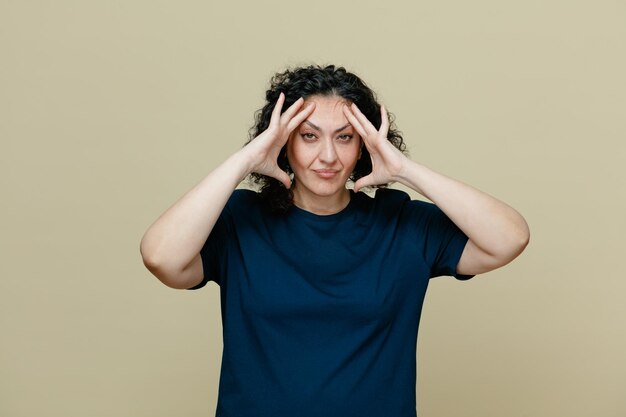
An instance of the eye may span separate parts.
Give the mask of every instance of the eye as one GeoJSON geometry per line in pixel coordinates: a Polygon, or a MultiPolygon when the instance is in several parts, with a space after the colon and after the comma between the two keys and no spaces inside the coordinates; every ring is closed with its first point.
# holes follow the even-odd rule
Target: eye
{"type": "Polygon", "coordinates": [[[346,142],[352,139],[353,135],[348,134],[344,134],[339,136],[339,139],[346,142]]]}
{"type": "Polygon", "coordinates": [[[315,139],[315,135],[312,133],[302,133],[301,136],[306,140],[311,140],[315,139]]]}

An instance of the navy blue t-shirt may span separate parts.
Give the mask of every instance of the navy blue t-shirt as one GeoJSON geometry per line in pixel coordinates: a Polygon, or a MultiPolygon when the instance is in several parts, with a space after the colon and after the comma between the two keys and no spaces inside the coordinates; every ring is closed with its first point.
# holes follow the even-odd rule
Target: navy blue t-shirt
{"type": "Polygon", "coordinates": [[[270,213],[255,191],[235,189],[201,251],[205,279],[191,290],[201,288],[211,279],[220,286],[223,333],[223,351],[216,417],[416,417],[416,344],[420,315],[429,278],[444,275],[468,280],[471,276],[456,275],[456,267],[468,238],[435,204],[411,199],[406,192],[390,189],[378,189],[374,198],[350,191],[351,201],[345,209],[333,215],[317,215],[294,206],[284,215],[270,213]]]}

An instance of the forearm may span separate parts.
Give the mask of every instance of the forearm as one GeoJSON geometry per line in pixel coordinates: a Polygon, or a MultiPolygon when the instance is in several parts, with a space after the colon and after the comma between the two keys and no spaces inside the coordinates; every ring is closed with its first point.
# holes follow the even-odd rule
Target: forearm
{"type": "Polygon", "coordinates": [[[438,173],[407,158],[404,168],[397,180],[420,193],[437,205],[468,237],[481,250],[495,258],[501,259],[507,262],[518,254],[525,246],[529,237],[529,231],[526,221],[516,210],[499,200],[473,187],[438,173]]]}
{"type": "Polygon", "coordinates": [[[248,163],[240,150],[230,157],[206,176],[202,181],[184,195],[173,205],[168,209],[148,228],[143,237],[140,246],[140,250],[145,264],[152,268],[170,271],[179,271],[186,267],[200,251],[230,196],[239,183],[246,177],[249,171],[248,163]]]}

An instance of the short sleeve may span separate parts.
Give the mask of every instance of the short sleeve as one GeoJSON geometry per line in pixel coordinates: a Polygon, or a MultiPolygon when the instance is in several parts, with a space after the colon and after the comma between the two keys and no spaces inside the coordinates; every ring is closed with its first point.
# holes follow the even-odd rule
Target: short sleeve
{"type": "Polygon", "coordinates": [[[407,202],[408,209],[411,213],[418,228],[418,234],[423,240],[424,257],[430,267],[430,278],[441,276],[452,276],[459,280],[469,280],[475,275],[467,275],[457,274],[456,269],[467,242],[468,238],[447,216],[442,210],[432,203],[416,200],[407,202]]]}
{"type": "Polygon", "coordinates": [[[222,211],[200,252],[203,266],[203,279],[200,283],[193,287],[187,289],[194,290],[204,287],[208,281],[213,281],[221,285],[222,272],[226,256],[229,238],[232,234],[232,215],[227,203],[222,211]]]}

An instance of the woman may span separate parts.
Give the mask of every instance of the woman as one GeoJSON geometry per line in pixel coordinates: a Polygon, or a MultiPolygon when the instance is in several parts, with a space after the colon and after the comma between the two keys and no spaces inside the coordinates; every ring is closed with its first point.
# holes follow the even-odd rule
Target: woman
{"type": "Polygon", "coordinates": [[[420,314],[429,278],[448,274],[464,280],[507,264],[523,251],[530,235],[524,218],[511,207],[474,188],[433,171],[405,157],[403,139],[374,93],[355,75],[342,68],[310,66],[276,74],[266,95],[267,103],[259,113],[249,141],[170,208],[149,228],[141,242],[141,251],[146,267],[168,287],[198,289],[213,279],[220,287],[224,344],[217,411],[217,416],[415,416],[416,344],[420,314]],[[434,203],[412,200],[404,192],[385,188],[386,184],[397,181],[415,190],[434,203]],[[261,187],[261,192],[234,189],[250,174],[261,187]],[[378,188],[374,198],[359,191],[365,187],[378,188]],[[353,191],[345,186],[354,180],[353,191]]]}

